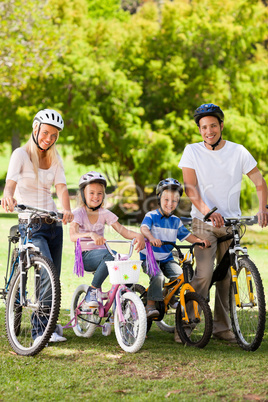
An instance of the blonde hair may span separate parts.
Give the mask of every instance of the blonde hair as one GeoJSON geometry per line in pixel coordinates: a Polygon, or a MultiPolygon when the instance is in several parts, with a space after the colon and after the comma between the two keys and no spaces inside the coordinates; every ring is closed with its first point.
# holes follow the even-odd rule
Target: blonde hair
{"type": "MultiPolygon", "coordinates": [[[[34,172],[36,176],[37,180],[38,179],[39,159],[38,152],[38,148],[36,144],[33,139],[33,134],[32,134],[27,142],[22,148],[25,149],[29,156],[31,161],[33,164],[34,172]]],[[[55,142],[51,147],[50,149],[46,151],[46,157],[50,167],[54,164],[62,165],[61,159],[56,149],[56,142],[59,136],[59,132],[58,132],[56,141],[55,142]]],[[[34,126],[33,130],[35,130],[40,123],[37,120],[34,124],[34,126]]]]}

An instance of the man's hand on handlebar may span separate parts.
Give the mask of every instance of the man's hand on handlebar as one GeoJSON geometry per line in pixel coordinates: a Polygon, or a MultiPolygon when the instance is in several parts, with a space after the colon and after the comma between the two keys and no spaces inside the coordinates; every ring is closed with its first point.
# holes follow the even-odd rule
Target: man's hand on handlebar
{"type": "Polygon", "coordinates": [[[211,214],[209,220],[213,223],[211,224],[215,227],[221,228],[220,227],[224,226],[224,220],[221,214],[216,212],[215,212],[211,214]]]}
{"type": "Polygon", "coordinates": [[[268,209],[264,210],[261,210],[257,214],[259,227],[260,225],[262,228],[268,226],[268,209]]]}

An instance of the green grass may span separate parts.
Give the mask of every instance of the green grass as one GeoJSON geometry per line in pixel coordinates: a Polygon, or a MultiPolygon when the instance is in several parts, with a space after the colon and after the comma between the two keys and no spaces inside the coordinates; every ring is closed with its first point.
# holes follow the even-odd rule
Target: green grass
{"type": "MultiPolygon", "coordinates": [[[[154,323],[141,350],[134,355],[125,353],[118,345],[114,332],[108,337],[103,337],[99,328],[90,339],[77,338],[72,329],[65,329],[64,334],[67,338],[68,342],[45,348],[38,356],[27,358],[15,355],[8,343],[4,328],[4,304],[0,303],[0,367],[1,401],[69,401],[80,400],[101,401],[109,399],[113,401],[123,400],[128,401],[160,401],[164,400],[175,401],[192,401],[198,398],[201,401],[235,401],[256,400],[267,401],[268,335],[267,329],[261,346],[256,352],[248,353],[237,346],[211,339],[208,345],[202,350],[186,347],[175,343],[172,335],[161,331],[154,323]]],[[[82,279],[73,275],[73,244],[69,241],[68,228],[65,226],[62,272],[62,304],[60,321],[64,326],[69,320],[69,309],[72,295],[76,287],[82,283],[90,283],[92,277],[89,273],[82,279]]],[[[267,261],[268,249],[261,246],[267,243],[268,231],[253,229],[246,234],[253,243],[248,249],[261,273],[267,297],[268,281],[267,261]]],[[[0,246],[0,279],[4,277],[7,249],[7,236],[10,226],[16,223],[16,216],[2,214],[0,218],[0,232],[2,240],[0,246]]],[[[148,282],[147,276],[142,273],[139,281],[146,286],[148,282]]],[[[108,238],[115,238],[115,232],[106,234],[108,238]]],[[[110,281],[106,280],[104,288],[108,289],[110,281]]]]}

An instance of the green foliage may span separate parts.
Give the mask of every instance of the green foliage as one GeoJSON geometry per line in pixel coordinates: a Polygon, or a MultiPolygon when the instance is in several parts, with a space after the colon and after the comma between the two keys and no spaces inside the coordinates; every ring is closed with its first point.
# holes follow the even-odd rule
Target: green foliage
{"type": "Polygon", "coordinates": [[[92,164],[102,168],[106,164],[112,165],[117,177],[127,173],[131,175],[145,197],[145,187],[153,187],[162,177],[173,175],[181,179],[181,173],[177,167],[180,156],[186,144],[202,140],[192,118],[195,108],[205,102],[218,103],[226,113],[224,133],[225,138],[243,144],[252,152],[264,174],[268,173],[267,161],[268,141],[267,131],[268,109],[266,100],[268,95],[267,77],[268,73],[267,36],[267,8],[259,0],[229,0],[223,1],[194,0],[155,1],[141,2],[133,15],[121,8],[124,3],[117,0],[102,1],[98,0],[49,0],[33,1],[12,0],[0,3],[2,26],[0,37],[0,82],[3,89],[0,98],[2,117],[0,125],[0,141],[10,141],[12,135],[16,134],[22,137],[30,132],[32,115],[41,107],[53,107],[62,111],[66,125],[60,141],[73,144],[75,160],[87,165],[92,164]]]}

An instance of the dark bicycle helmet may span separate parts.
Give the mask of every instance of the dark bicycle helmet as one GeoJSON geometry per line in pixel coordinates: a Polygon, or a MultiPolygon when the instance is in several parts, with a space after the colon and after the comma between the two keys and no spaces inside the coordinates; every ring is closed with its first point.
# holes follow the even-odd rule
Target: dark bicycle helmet
{"type": "Polygon", "coordinates": [[[220,122],[223,122],[224,120],[224,114],[220,107],[214,104],[210,103],[208,104],[204,104],[197,108],[194,113],[194,119],[197,125],[199,126],[199,121],[202,117],[209,116],[213,116],[217,117],[220,122]]]}
{"type": "Polygon", "coordinates": [[[178,190],[178,191],[181,197],[183,193],[183,188],[181,184],[178,180],[171,178],[166,178],[168,179],[161,180],[158,184],[156,188],[156,195],[160,197],[164,190],[178,190]]]}

